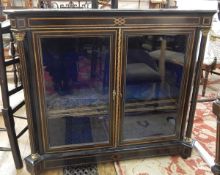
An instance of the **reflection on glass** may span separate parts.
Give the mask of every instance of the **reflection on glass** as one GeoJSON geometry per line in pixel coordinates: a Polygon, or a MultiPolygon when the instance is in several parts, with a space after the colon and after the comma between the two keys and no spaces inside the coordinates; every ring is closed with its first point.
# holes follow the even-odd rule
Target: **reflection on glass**
{"type": "Polygon", "coordinates": [[[126,69],[125,98],[124,116],[122,126],[123,129],[122,134],[123,140],[133,140],[144,139],[148,137],[153,137],[170,135],[175,134],[175,130],[177,117],[177,105],[180,95],[180,89],[183,76],[184,57],[186,45],[186,36],[182,35],[159,36],[153,35],[143,36],[127,36],[127,65],[126,69]]]}
{"type": "Polygon", "coordinates": [[[109,142],[109,121],[110,119],[108,106],[109,102],[108,87],[109,89],[109,72],[110,50],[110,38],[98,36],[99,37],[86,37],[64,38],[45,38],[41,39],[43,63],[44,69],[45,96],[46,100],[46,110],[48,127],[49,141],[49,146],[60,146],[68,144],[94,144],[98,142],[107,143],[109,142]]]}

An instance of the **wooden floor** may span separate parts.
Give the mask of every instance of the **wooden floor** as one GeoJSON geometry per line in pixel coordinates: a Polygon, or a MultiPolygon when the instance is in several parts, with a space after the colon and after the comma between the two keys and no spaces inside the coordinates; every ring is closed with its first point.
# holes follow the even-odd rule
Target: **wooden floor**
{"type": "MultiPolygon", "coordinates": [[[[26,170],[25,168],[21,169],[16,171],[14,164],[14,163],[11,152],[2,152],[4,151],[0,152],[0,174],[3,175],[16,175],[14,174],[23,175],[29,174],[26,170]]],[[[29,155],[30,153],[30,149],[28,136],[28,132],[26,132],[21,138],[20,136],[19,142],[20,150],[22,157],[23,158],[29,155]]],[[[10,147],[7,134],[6,132],[0,132],[0,138],[1,138],[0,142],[0,146],[6,147],[10,147]]],[[[16,119],[16,131],[18,131],[22,129],[26,124],[26,120],[18,119],[16,119]]],[[[0,127],[4,127],[4,124],[2,116],[0,116],[0,127]]],[[[21,113],[25,114],[24,109],[21,110],[17,112],[21,113]]]]}

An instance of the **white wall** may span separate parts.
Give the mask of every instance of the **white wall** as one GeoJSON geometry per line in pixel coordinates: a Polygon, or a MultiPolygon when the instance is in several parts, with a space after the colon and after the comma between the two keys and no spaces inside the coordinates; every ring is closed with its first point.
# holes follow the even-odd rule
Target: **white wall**
{"type": "Polygon", "coordinates": [[[177,0],[177,4],[179,9],[212,9],[217,10],[218,7],[217,3],[218,4],[217,0],[177,0]]]}

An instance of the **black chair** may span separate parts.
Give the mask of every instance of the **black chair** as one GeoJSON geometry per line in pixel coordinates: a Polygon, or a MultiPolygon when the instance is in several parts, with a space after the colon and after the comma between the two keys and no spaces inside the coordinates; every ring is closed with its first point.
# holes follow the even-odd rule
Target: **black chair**
{"type": "MultiPolygon", "coordinates": [[[[215,70],[220,69],[220,56],[219,51],[220,35],[219,28],[220,22],[219,13],[213,16],[212,25],[212,27],[208,35],[207,46],[205,52],[206,53],[203,61],[202,68],[201,82],[202,86],[202,96],[205,96],[206,89],[208,85],[213,83],[217,83],[216,80],[213,82],[208,79],[210,74],[220,75],[220,73],[217,71],[215,70]]],[[[220,7],[220,2],[219,5],[220,7]]]]}
{"type": "Polygon", "coordinates": [[[1,89],[3,106],[2,113],[5,125],[5,128],[1,128],[0,131],[5,131],[7,132],[10,144],[10,148],[8,148],[0,147],[0,151],[12,151],[12,153],[15,165],[17,169],[21,168],[23,167],[23,163],[21,157],[18,142],[18,138],[25,133],[25,132],[28,128],[27,126],[23,129],[19,132],[21,133],[16,134],[15,127],[15,122],[14,118],[25,119],[27,119],[24,117],[15,115],[16,111],[18,111],[25,103],[24,98],[22,99],[10,100],[10,98],[16,97],[16,94],[21,93],[22,89],[23,91],[23,85],[22,87],[21,80],[19,70],[20,69],[19,64],[19,57],[16,52],[13,35],[10,29],[11,29],[10,24],[8,21],[4,21],[4,22],[0,24],[0,81],[1,89]],[[4,42],[3,35],[7,35],[7,38],[9,38],[9,46],[7,50],[5,45],[4,47],[4,42]],[[13,89],[8,85],[9,75],[13,78],[13,82],[14,86],[13,89]],[[7,51],[9,51],[9,54],[6,54],[7,51]],[[13,102],[15,104],[12,104],[12,100],[13,102]]]}

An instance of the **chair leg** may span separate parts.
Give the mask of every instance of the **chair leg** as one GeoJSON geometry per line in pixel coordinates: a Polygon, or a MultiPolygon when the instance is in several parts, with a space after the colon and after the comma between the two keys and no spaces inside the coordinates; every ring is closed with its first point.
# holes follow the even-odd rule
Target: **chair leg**
{"type": "Polygon", "coordinates": [[[205,93],[208,82],[208,76],[210,71],[209,68],[206,68],[205,71],[205,75],[203,81],[203,87],[202,92],[202,96],[205,96],[205,93]]]}
{"type": "Polygon", "coordinates": [[[6,131],[6,129],[4,128],[0,128],[0,131],[6,131]]]}
{"type": "Polygon", "coordinates": [[[11,116],[11,110],[9,109],[3,109],[2,112],[6,128],[9,140],[12,153],[13,156],[16,169],[19,169],[23,167],[23,163],[21,157],[19,148],[17,139],[14,125],[14,119],[12,114],[11,116]]]}
{"type": "Polygon", "coordinates": [[[11,149],[9,148],[4,147],[0,147],[0,151],[11,151],[11,149]]]}

